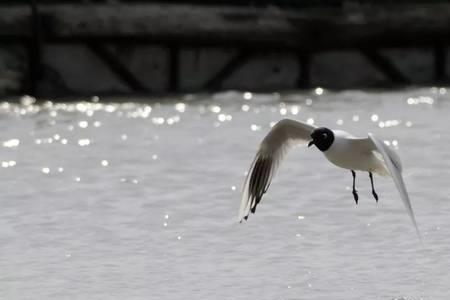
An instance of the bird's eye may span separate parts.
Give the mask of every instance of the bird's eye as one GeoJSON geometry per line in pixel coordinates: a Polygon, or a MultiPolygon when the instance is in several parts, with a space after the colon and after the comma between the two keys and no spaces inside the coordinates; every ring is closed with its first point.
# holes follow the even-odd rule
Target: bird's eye
{"type": "Polygon", "coordinates": [[[328,135],[325,133],[323,133],[322,136],[324,139],[327,139],[328,135]]]}

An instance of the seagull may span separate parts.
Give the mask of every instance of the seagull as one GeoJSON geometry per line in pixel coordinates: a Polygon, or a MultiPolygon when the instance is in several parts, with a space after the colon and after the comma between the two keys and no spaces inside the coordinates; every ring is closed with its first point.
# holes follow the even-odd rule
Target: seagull
{"type": "Polygon", "coordinates": [[[415,228],[418,235],[420,235],[406,188],[402,176],[402,167],[399,155],[371,133],[365,138],[358,138],[344,131],[320,127],[289,119],[283,119],[273,126],[271,130],[263,140],[247,174],[244,184],[239,214],[239,221],[247,220],[250,213],[255,213],[257,206],[268,189],[274,176],[277,171],[284,156],[293,146],[307,142],[308,147],[314,146],[322,152],[327,160],[338,167],[350,170],[353,178],[352,191],[354,200],[358,205],[358,195],[355,185],[356,171],[368,172],[371,183],[373,197],[378,203],[378,195],[375,190],[373,180],[373,172],[382,176],[391,176],[415,228]]]}

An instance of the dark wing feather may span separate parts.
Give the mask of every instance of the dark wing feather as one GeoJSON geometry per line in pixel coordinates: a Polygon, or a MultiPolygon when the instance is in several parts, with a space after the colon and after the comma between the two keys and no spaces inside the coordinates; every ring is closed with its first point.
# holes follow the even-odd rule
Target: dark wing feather
{"type": "Polygon", "coordinates": [[[250,213],[255,213],[257,205],[261,202],[262,196],[266,193],[282,159],[290,147],[302,141],[306,141],[310,140],[310,134],[315,128],[314,126],[288,119],[284,119],[277,123],[263,140],[247,175],[244,185],[239,216],[239,220],[246,219],[250,213]]]}

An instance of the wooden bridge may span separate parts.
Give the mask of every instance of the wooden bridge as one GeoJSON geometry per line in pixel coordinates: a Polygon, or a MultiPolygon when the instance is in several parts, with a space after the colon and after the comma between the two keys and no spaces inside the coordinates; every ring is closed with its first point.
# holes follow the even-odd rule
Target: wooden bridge
{"type": "Polygon", "coordinates": [[[445,1],[435,1],[431,4],[426,1],[336,1],[218,1],[213,5],[204,5],[207,1],[127,1],[123,3],[106,1],[42,1],[32,0],[27,3],[14,1],[0,3],[0,48],[17,47],[26,52],[26,66],[20,93],[39,94],[39,83],[43,76],[43,53],[47,45],[82,45],[88,49],[125,85],[130,93],[176,92],[190,90],[212,90],[221,89],[225,81],[254,58],[269,53],[274,53],[278,58],[287,55],[295,57],[296,70],[294,88],[306,88],[316,83],[311,82],[311,63],[320,53],[349,51],[359,54],[373,68],[383,75],[385,85],[401,85],[416,84],[415,80],[397,65],[394,58],[384,55],[382,49],[425,49],[432,57],[429,67],[432,75],[423,84],[448,84],[447,52],[450,39],[450,5],[445,1]],[[138,47],[154,45],[164,49],[166,85],[155,92],[145,81],[145,76],[137,76],[111,47],[138,47]],[[181,51],[189,48],[200,49],[233,49],[232,54],[199,85],[192,89],[180,87],[181,51]]]}

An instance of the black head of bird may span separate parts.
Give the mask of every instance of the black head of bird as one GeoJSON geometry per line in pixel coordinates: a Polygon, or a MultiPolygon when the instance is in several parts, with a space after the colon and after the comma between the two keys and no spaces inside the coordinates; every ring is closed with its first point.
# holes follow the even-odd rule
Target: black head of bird
{"type": "Polygon", "coordinates": [[[314,144],[319,150],[323,152],[329,149],[333,143],[335,138],[334,137],[334,133],[329,129],[324,127],[320,127],[320,128],[315,129],[311,134],[312,141],[309,142],[308,147],[309,147],[314,144]]]}

